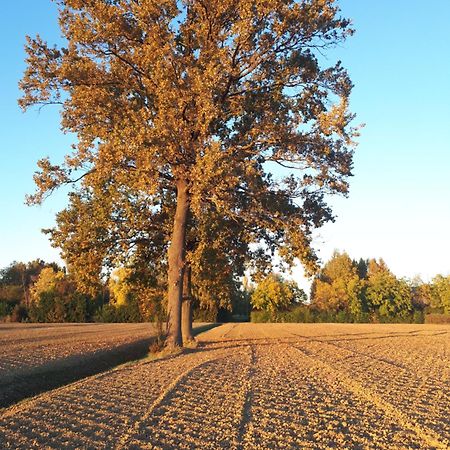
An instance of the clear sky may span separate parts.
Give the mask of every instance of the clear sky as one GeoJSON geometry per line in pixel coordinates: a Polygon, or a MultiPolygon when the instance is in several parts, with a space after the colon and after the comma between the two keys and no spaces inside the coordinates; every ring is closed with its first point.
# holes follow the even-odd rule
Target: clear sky
{"type": "MultiPolygon", "coordinates": [[[[354,169],[349,198],[331,199],[337,218],[335,223],[325,226],[317,234],[314,244],[323,260],[328,259],[334,249],[346,250],[353,258],[382,257],[398,276],[412,277],[418,274],[426,280],[438,273],[450,274],[450,51],[450,0],[363,0],[340,0],[343,15],[352,18],[357,33],[330,56],[330,62],[338,56],[349,71],[355,85],[350,109],[358,115],[354,123],[365,123],[355,154],[354,169]]],[[[34,35],[38,32],[50,42],[57,42],[59,37],[54,4],[48,0],[23,0],[19,2],[4,2],[0,19],[0,34],[3,50],[0,77],[0,120],[2,137],[0,151],[0,208],[3,213],[0,222],[0,268],[16,260],[26,261],[36,258],[59,261],[57,250],[52,248],[40,230],[53,224],[55,213],[65,206],[65,193],[58,193],[38,207],[25,207],[24,194],[34,192],[32,177],[38,159],[47,155],[59,162],[68,150],[71,139],[60,132],[58,111],[54,106],[22,113],[16,103],[20,94],[16,85],[25,68],[23,46],[26,34],[34,35]]],[[[300,269],[293,273],[300,280],[300,269]]]]}

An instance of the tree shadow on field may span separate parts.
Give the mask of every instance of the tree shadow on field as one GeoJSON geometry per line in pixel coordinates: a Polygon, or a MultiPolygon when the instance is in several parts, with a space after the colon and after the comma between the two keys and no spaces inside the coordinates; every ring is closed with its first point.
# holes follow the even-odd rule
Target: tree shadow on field
{"type": "Polygon", "coordinates": [[[85,355],[76,355],[49,362],[41,366],[28,368],[14,372],[11,376],[4,377],[0,382],[0,409],[24,399],[104,371],[111,369],[120,364],[141,358],[146,355],[149,346],[154,338],[147,338],[132,343],[119,346],[112,349],[104,350],[85,355]]]}
{"type": "MultiPolygon", "coordinates": [[[[47,362],[40,366],[22,369],[0,379],[0,408],[4,408],[30,397],[44,392],[114,368],[119,365],[141,359],[148,356],[149,346],[156,341],[155,335],[146,338],[105,350],[101,350],[86,354],[71,356],[47,362]]],[[[197,335],[221,324],[209,323],[193,328],[193,334],[197,335]]]]}

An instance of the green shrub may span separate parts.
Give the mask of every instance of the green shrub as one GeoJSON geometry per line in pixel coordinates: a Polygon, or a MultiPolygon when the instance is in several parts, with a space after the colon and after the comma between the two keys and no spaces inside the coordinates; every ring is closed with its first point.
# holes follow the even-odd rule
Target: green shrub
{"type": "Polygon", "coordinates": [[[271,322],[272,320],[271,314],[267,311],[252,311],[250,314],[250,321],[256,323],[264,323],[271,322]]]}
{"type": "Polygon", "coordinates": [[[53,323],[70,322],[86,322],[88,317],[88,306],[89,298],[76,292],[67,294],[58,293],[57,291],[49,291],[40,293],[38,302],[36,302],[30,307],[29,316],[32,322],[49,322],[53,323]]]}
{"type": "Polygon", "coordinates": [[[279,311],[274,314],[264,311],[252,311],[250,321],[257,323],[275,322],[282,323],[424,323],[424,315],[422,311],[417,310],[413,313],[403,317],[398,317],[386,316],[375,313],[361,312],[354,316],[350,312],[343,310],[337,312],[318,310],[307,305],[300,305],[290,310],[284,311],[279,311]]]}
{"type": "Polygon", "coordinates": [[[2,300],[0,300],[0,318],[4,317],[9,316],[11,315],[15,305],[12,303],[8,301],[2,300]]]}
{"type": "Polygon", "coordinates": [[[104,304],[101,308],[98,309],[94,315],[93,319],[95,322],[108,323],[112,323],[117,322],[116,308],[112,305],[108,304],[104,304]]]}
{"type": "Polygon", "coordinates": [[[100,308],[97,311],[94,315],[94,322],[115,323],[131,323],[144,322],[140,312],[138,302],[134,298],[130,298],[129,302],[125,304],[116,306],[111,304],[105,304],[100,308]]]}
{"type": "Polygon", "coordinates": [[[412,317],[412,323],[419,324],[423,324],[425,321],[425,317],[424,312],[420,310],[415,310],[412,317]]]}
{"type": "Polygon", "coordinates": [[[289,314],[290,319],[289,322],[304,323],[309,323],[314,322],[314,318],[312,314],[310,309],[306,306],[301,306],[294,308],[289,314]]]}

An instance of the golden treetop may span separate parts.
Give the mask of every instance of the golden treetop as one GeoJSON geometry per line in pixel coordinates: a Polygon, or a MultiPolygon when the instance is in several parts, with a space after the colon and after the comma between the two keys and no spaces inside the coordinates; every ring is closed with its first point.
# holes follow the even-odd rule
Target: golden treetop
{"type": "Polygon", "coordinates": [[[246,222],[248,228],[260,229],[259,239],[278,248],[281,256],[290,262],[297,256],[311,269],[316,259],[310,245],[310,230],[333,218],[323,198],[326,193],[346,193],[352,164],[352,139],[357,132],[348,125],[353,117],[347,109],[352,84],[341,64],[321,69],[318,54],[352,34],[349,20],[339,17],[339,9],[333,0],[142,0],[138,2],[131,0],[59,0],[60,26],[67,45],[63,48],[51,48],[40,37],[27,39],[27,69],[20,85],[24,93],[20,103],[23,109],[35,104],[61,104],[62,130],[77,134],[77,143],[62,165],[57,166],[44,159],[35,178],[38,190],[29,202],[39,202],[56,187],[77,180],[94,189],[113,177],[116,183],[151,197],[160,195],[162,190],[175,190],[179,179],[188,183],[190,207],[195,218],[202,215],[206,204],[212,205],[222,216],[246,222]],[[296,173],[285,177],[272,176],[275,165],[296,173]]]}

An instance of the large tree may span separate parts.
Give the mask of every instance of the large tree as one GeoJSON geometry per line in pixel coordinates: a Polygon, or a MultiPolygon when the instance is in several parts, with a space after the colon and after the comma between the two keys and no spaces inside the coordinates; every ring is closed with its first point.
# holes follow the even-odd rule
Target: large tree
{"type": "Polygon", "coordinates": [[[169,346],[181,346],[181,310],[189,217],[200,218],[211,204],[220,217],[246,224],[248,242],[255,241],[270,253],[276,252],[289,265],[298,257],[310,271],[315,268],[316,257],[310,245],[312,229],[333,218],[324,200],[326,193],[347,193],[347,177],[351,174],[353,129],[348,126],[353,116],[346,111],[352,84],[341,65],[321,68],[319,61],[323,53],[352,33],[349,21],[341,18],[334,0],[108,0],[59,0],[61,30],[68,43],[64,48],[50,47],[38,37],[27,39],[28,66],[21,84],[24,94],[20,102],[24,109],[34,104],[62,104],[62,129],[76,134],[78,143],[62,165],[54,165],[47,159],[41,160],[35,180],[39,189],[29,202],[39,202],[56,187],[80,179],[85,186],[96,186],[113,176],[116,184],[141,192],[150,198],[165,188],[174,190],[175,198],[167,257],[168,277],[169,346]],[[276,166],[285,176],[274,176],[276,166]]]}

